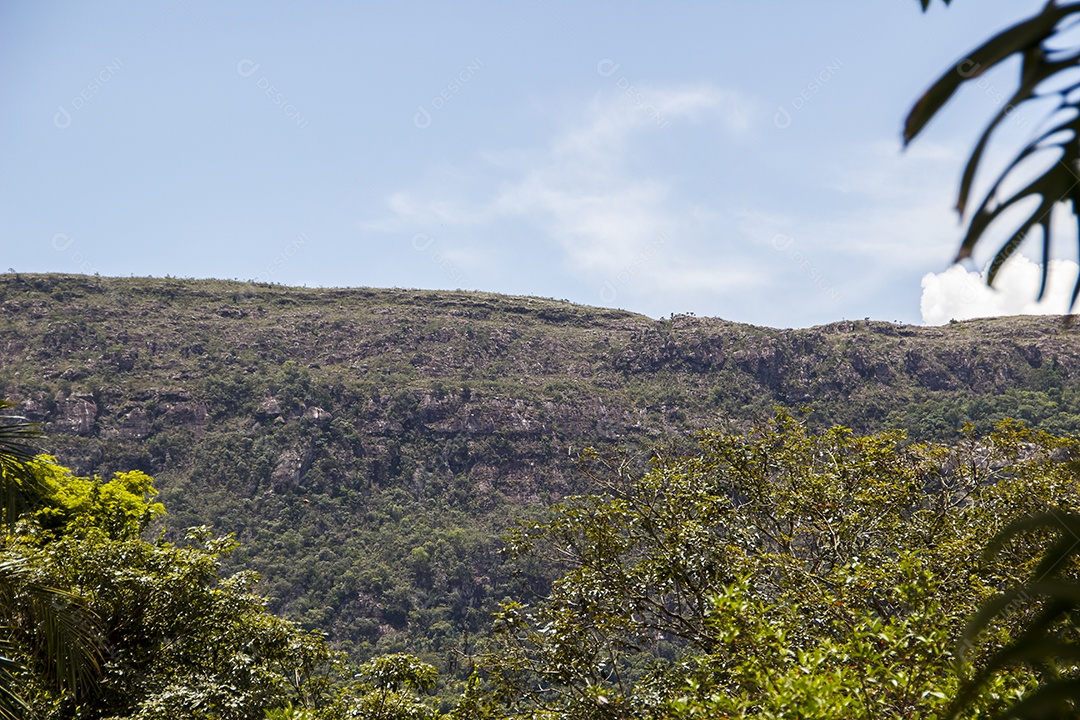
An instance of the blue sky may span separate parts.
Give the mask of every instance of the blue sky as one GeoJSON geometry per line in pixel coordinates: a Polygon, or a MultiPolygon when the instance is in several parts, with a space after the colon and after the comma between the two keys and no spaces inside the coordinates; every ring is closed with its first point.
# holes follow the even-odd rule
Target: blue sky
{"type": "MultiPolygon", "coordinates": [[[[0,270],[256,279],[291,285],[468,289],[556,298],[662,316],[686,312],[757,324],[798,327],[860,317],[916,323],[1028,310],[1034,265],[1021,259],[1002,293],[985,292],[972,269],[948,269],[961,231],[951,207],[962,163],[982,126],[1014,85],[1015,66],[984,77],[903,153],[899,127],[911,103],[942,71],[990,34],[1038,9],[1042,0],[959,0],[923,15],[916,0],[773,0],[706,2],[275,3],[151,0],[119,3],[6,2],[0,6],[0,246],[0,270]]],[[[1016,115],[994,151],[1000,159],[1040,118],[1016,115]]],[[[1075,257],[1064,256],[1059,276],[1066,287],[1075,257]]]]}

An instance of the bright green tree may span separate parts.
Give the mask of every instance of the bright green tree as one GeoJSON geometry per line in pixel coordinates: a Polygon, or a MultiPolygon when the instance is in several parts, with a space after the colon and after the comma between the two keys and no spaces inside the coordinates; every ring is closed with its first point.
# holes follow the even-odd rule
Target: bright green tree
{"type": "Polygon", "coordinates": [[[236,546],[232,538],[214,538],[206,528],[192,528],[181,543],[145,539],[149,526],[163,514],[150,478],[141,472],[119,473],[109,481],[76,476],[45,457],[33,461],[47,491],[35,509],[23,515],[8,542],[8,552],[24,559],[40,581],[83,600],[86,610],[96,618],[104,656],[94,694],[53,691],[33,676],[25,677],[27,717],[252,720],[263,717],[266,710],[289,703],[316,708],[331,702],[330,675],[337,658],[320,635],[308,633],[266,611],[265,600],[254,592],[256,577],[248,572],[222,578],[219,560],[236,546]]]}
{"type": "Polygon", "coordinates": [[[434,692],[438,675],[436,668],[409,654],[395,653],[374,658],[357,669],[354,683],[343,691],[336,706],[327,712],[325,717],[329,720],[352,718],[367,720],[437,720],[439,713],[425,701],[423,696],[434,692]]]}

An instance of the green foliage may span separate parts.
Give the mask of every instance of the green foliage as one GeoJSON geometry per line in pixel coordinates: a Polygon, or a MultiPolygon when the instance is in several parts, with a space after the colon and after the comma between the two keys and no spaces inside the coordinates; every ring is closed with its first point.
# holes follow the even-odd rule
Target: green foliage
{"type": "MultiPolygon", "coordinates": [[[[792,637],[791,630],[801,622],[795,617],[801,608],[772,605],[761,600],[746,580],[728,586],[715,596],[710,623],[724,651],[690,659],[686,683],[676,690],[666,706],[674,718],[751,717],[766,720],[795,717],[811,720],[831,720],[835,718],[939,717],[961,682],[953,671],[955,639],[942,618],[950,616],[937,599],[913,603],[904,612],[885,615],[869,613],[858,616],[837,632],[817,634],[806,643],[792,637]]],[[[999,676],[987,692],[998,696],[1017,695],[1031,676],[1023,673],[1013,677],[999,676]]],[[[933,581],[926,573],[918,570],[909,583],[897,588],[898,595],[913,599],[927,594],[925,583],[933,581]]]]}
{"type": "Polygon", "coordinates": [[[295,360],[287,360],[281,367],[271,380],[270,390],[279,401],[283,409],[288,411],[303,407],[309,404],[316,404],[312,395],[312,384],[310,374],[307,368],[301,367],[295,360]]]}
{"type": "Polygon", "coordinates": [[[217,557],[232,543],[210,539],[201,533],[190,536],[191,545],[183,547],[132,540],[117,541],[61,539],[47,545],[43,562],[67,572],[57,572],[58,580],[94,597],[90,607],[107,620],[110,654],[105,670],[104,693],[98,705],[103,711],[135,718],[197,718],[210,713],[223,718],[247,718],[287,699],[318,701],[321,682],[314,673],[333,659],[320,636],[306,634],[266,611],[262,599],[252,594],[252,577],[243,575],[219,579],[217,557]]]}
{"type": "Polygon", "coordinates": [[[480,674],[475,672],[470,675],[454,708],[443,716],[445,720],[493,720],[506,717],[502,711],[496,698],[489,687],[485,687],[480,674]]]}
{"type": "Polygon", "coordinates": [[[42,507],[35,511],[34,517],[43,535],[84,537],[97,531],[113,539],[137,539],[154,519],[164,515],[165,510],[162,504],[148,501],[157,494],[151,477],[140,471],[117,473],[107,483],[94,478],[72,476],[68,470],[55,464],[51,458],[44,458],[41,463],[42,475],[46,477],[51,489],[42,507]]]}
{"type": "Polygon", "coordinates": [[[313,712],[307,709],[294,707],[291,702],[280,708],[267,709],[265,716],[266,720],[315,720],[315,716],[313,712]]]}
{"type": "Polygon", "coordinates": [[[972,648],[974,642],[1003,624],[1020,622],[1019,630],[1011,635],[1007,644],[997,649],[975,676],[968,681],[952,705],[950,717],[955,717],[973,707],[1003,679],[1025,671],[1034,673],[1039,683],[994,717],[1031,720],[1075,717],[1080,709],[1080,583],[1080,514],[1052,511],[1018,520],[999,533],[987,549],[986,558],[991,561],[1007,547],[1028,536],[1035,535],[1037,543],[1050,534],[1049,542],[1038,563],[1022,581],[986,602],[968,624],[964,634],[964,648],[972,648]]]}
{"type": "Polygon", "coordinates": [[[963,425],[971,423],[979,434],[989,434],[998,422],[1008,418],[1013,418],[1055,434],[1068,434],[1080,427],[1080,391],[1068,385],[1064,379],[1056,379],[1052,370],[1036,373],[1038,387],[1030,390],[1011,389],[993,396],[953,397],[932,396],[900,405],[890,411],[886,417],[886,425],[907,430],[912,436],[925,438],[932,437],[951,438],[963,425]]]}
{"type": "MultiPolygon", "coordinates": [[[[236,546],[232,538],[214,538],[206,528],[191,529],[182,543],[144,540],[141,535],[150,521],[163,513],[150,478],[139,472],[121,473],[108,482],[74,475],[44,458],[33,461],[49,490],[39,508],[20,519],[17,534],[8,538],[0,575],[0,607],[22,607],[2,591],[10,586],[26,597],[28,584],[11,582],[20,573],[31,573],[34,581],[54,588],[83,605],[104,650],[93,693],[74,691],[71,683],[50,687],[40,672],[8,672],[6,678],[20,688],[34,715],[46,718],[91,718],[244,720],[262,717],[265,710],[295,701],[306,707],[325,705],[331,701],[330,674],[338,659],[319,634],[305,632],[266,611],[264,600],[253,592],[255,577],[249,572],[222,578],[219,560],[236,546]]],[[[78,626],[56,626],[65,643],[79,642],[78,626]]]]}
{"type": "MultiPolygon", "coordinates": [[[[1080,427],[1080,342],[1055,320],[1042,318],[983,320],[930,329],[860,321],[802,330],[776,330],[683,315],[659,321],[620,311],[480,293],[353,289],[317,290],[230,282],[22,275],[0,277],[0,298],[11,310],[0,330],[0,342],[13,350],[0,365],[0,396],[19,397],[23,412],[49,427],[48,451],[80,476],[111,478],[134,469],[154,477],[168,512],[165,540],[184,544],[184,528],[205,525],[236,536],[242,546],[220,559],[223,576],[245,569],[257,571],[271,610],[319,632],[358,663],[385,653],[410,652],[439,668],[441,698],[457,695],[499,600],[544,591],[551,578],[539,564],[508,565],[498,556],[499,538],[515,520],[567,495],[596,490],[574,465],[582,447],[625,448],[633,466],[658,441],[693,446],[692,431],[726,421],[733,427],[769,412],[773,404],[812,405],[811,428],[840,423],[862,433],[883,427],[905,428],[912,439],[956,439],[963,422],[975,422],[981,434],[1006,415],[1061,434],[1080,427]]],[[[150,520],[147,532],[155,533],[166,520],[150,520]]]]}
{"type": "MultiPolygon", "coordinates": [[[[889,717],[942,711],[956,686],[953,650],[969,614],[1002,583],[1018,579],[1036,561],[1036,547],[1021,544],[977,573],[978,549],[1010,518],[1029,512],[1051,498],[1063,506],[1080,507],[1080,492],[1069,469],[1055,458],[1077,451],[1077,442],[1035,433],[1015,423],[1004,423],[986,439],[969,438],[957,448],[905,444],[903,435],[891,432],[861,437],[840,426],[815,435],[784,412],[748,434],[704,432],[698,454],[655,458],[652,469],[640,476],[609,463],[595,478],[605,493],[569,498],[546,520],[525,525],[509,542],[512,552],[543,557],[563,568],[545,600],[535,604],[505,602],[497,619],[499,648],[486,660],[503,699],[525,713],[563,713],[580,718],[625,713],[648,718],[666,714],[782,717],[786,708],[800,707],[799,717],[871,717],[889,717]]],[[[997,679],[991,694],[1000,697],[1028,687],[1030,673],[997,679]]],[[[971,661],[978,664],[1007,638],[1014,625],[999,626],[971,661]]]]}
{"type": "Polygon", "coordinates": [[[435,720],[439,714],[416,693],[430,693],[435,689],[438,672],[434,667],[408,654],[399,653],[374,658],[360,667],[356,676],[358,681],[343,694],[342,702],[345,708],[342,717],[369,720],[435,720]]]}

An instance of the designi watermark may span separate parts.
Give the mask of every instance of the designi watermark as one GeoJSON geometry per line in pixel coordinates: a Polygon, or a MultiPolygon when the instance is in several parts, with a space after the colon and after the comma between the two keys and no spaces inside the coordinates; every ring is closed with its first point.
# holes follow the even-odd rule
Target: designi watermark
{"type": "Polygon", "coordinates": [[[414,251],[424,254],[429,260],[438,266],[450,279],[460,283],[459,287],[466,285],[464,274],[459,267],[452,262],[440,251],[436,249],[432,249],[437,239],[424,233],[417,233],[412,237],[411,244],[414,251]]]}
{"type": "Polygon", "coordinates": [[[69,128],[73,121],[73,114],[81,110],[120,70],[123,66],[123,61],[119,58],[114,58],[71,100],[70,105],[71,110],[64,104],[59,105],[53,119],[54,126],[62,130],[69,128]]]}
{"type": "Polygon", "coordinates": [[[793,112],[798,112],[842,69],[843,63],[839,58],[835,58],[830,62],[788,103],[792,111],[788,110],[788,105],[780,105],[774,115],[773,122],[778,129],[785,130],[793,124],[793,112]]]}
{"type": "MultiPolygon", "coordinates": [[[[293,103],[274,85],[264,76],[260,76],[256,82],[256,86],[277,106],[281,109],[284,115],[295,123],[298,128],[303,128],[308,124],[308,119],[302,115],[293,103]]],[[[239,61],[236,67],[237,73],[244,78],[252,77],[259,69],[261,65],[253,60],[245,58],[239,61]]]]}
{"type": "Polygon", "coordinates": [[[1005,116],[1010,117],[1020,129],[1027,129],[1027,121],[1019,114],[1015,113],[1016,106],[1008,103],[1009,96],[1000,90],[986,78],[981,76],[985,68],[979,63],[969,58],[965,58],[956,65],[957,74],[968,80],[979,78],[974,85],[983,91],[995,106],[1002,108],[1005,116]]]}
{"type": "Polygon", "coordinates": [[[478,56],[468,63],[465,68],[452,78],[440,92],[430,101],[429,105],[420,105],[413,117],[413,123],[416,128],[423,130],[429,128],[433,121],[433,113],[440,110],[472,80],[475,75],[484,66],[482,61],[478,56]]]}
{"type": "Polygon", "coordinates": [[[619,272],[611,279],[604,280],[599,291],[599,296],[604,303],[614,303],[618,297],[618,288],[626,284],[644,267],[653,259],[662,247],[668,244],[669,238],[662,232],[644,249],[619,272]]]}
{"type": "Polygon", "coordinates": [[[771,244],[774,250],[782,253],[834,303],[838,303],[841,299],[841,293],[816,264],[795,247],[796,243],[795,239],[783,233],[777,233],[772,237],[771,244]]]}
{"type": "Polygon", "coordinates": [[[309,243],[309,239],[303,231],[274,258],[258,276],[253,279],[256,282],[268,282],[278,270],[282,268],[294,257],[298,254],[299,248],[309,243]]]}
{"type": "MultiPolygon", "coordinates": [[[[668,121],[656,105],[650,101],[646,95],[623,75],[616,80],[616,85],[646,117],[653,121],[657,126],[662,128],[666,126],[668,121]]],[[[606,58],[599,61],[596,67],[597,72],[601,77],[610,78],[620,69],[620,64],[611,59],[606,58]]]]}
{"type": "Polygon", "coordinates": [[[65,233],[56,233],[51,240],[51,246],[55,251],[67,255],[68,259],[83,273],[88,275],[97,273],[95,266],[77,249],[72,249],[76,242],[75,238],[65,233]],[[70,256],[66,254],[71,250],[70,256]]]}

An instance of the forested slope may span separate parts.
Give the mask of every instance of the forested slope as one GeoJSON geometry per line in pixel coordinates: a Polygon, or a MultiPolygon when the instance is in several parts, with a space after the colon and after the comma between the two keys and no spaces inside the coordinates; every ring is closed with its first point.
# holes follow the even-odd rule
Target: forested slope
{"type": "Polygon", "coordinates": [[[0,276],[0,395],[19,402],[23,414],[46,425],[49,451],[82,474],[140,469],[156,477],[174,529],[202,523],[236,533],[243,546],[230,563],[259,570],[276,609],[320,629],[357,656],[406,649],[448,662],[453,648],[469,649],[469,632],[482,632],[492,608],[517,581],[497,556],[498,538],[514,516],[586,487],[575,469],[576,454],[586,445],[635,452],[658,443],[687,443],[693,430],[759,418],[776,404],[811,407],[811,426],[845,424],[861,432],[899,426],[918,438],[951,440],[962,421],[973,420],[982,428],[1007,415],[1059,433],[1080,429],[1080,332],[1053,318],[1001,318],[926,328],[854,320],[799,331],[761,328],[715,319],[677,316],[665,320],[543,299],[460,292],[353,289],[301,289],[238,282],[11,274],[0,276]]]}

